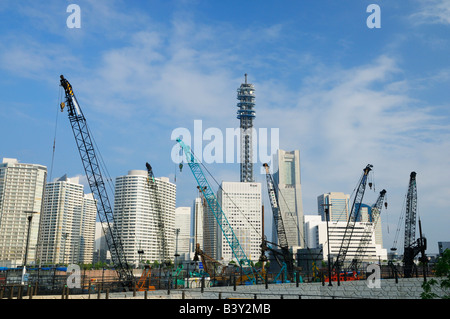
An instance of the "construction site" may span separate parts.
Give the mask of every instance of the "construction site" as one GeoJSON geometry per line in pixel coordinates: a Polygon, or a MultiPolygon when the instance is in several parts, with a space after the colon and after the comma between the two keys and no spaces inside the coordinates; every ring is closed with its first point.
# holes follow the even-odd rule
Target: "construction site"
{"type": "MultiPolygon", "coordinates": [[[[225,265],[205,253],[197,242],[194,259],[175,264],[163,263],[156,267],[148,266],[136,269],[127,262],[119,232],[114,229],[114,216],[95,148],[86,120],[69,81],[61,75],[60,82],[65,94],[65,99],[61,104],[61,111],[67,110],[70,122],[91,191],[97,202],[98,219],[101,221],[112,263],[108,269],[75,271],[66,267],[28,267],[25,274],[24,268],[0,270],[0,298],[9,299],[35,298],[49,296],[89,298],[159,298],[210,298],[219,299],[231,297],[236,291],[240,291],[240,298],[328,298],[351,297],[332,293],[333,289],[346,286],[356,287],[365,286],[373,276],[390,286],[400,287],[403,281],[412,282],[425,281],[434,274],[426,255],[427,243],[422,234],[421,224],[419,219],[419,235],[416,239],[416,222],[417,201],[416,172],[411,172],[407,193],[403,258],[399,260],[379,261],[376,269],[368,268],[369,263],[364,258],[367,245],[384,206],[386,190],[381,191],[377,200],[372,207],[373,220],[365,229],[365,240],[361,240],[356,248],[351,245],[356,222],[359,218],[360,211],[367,185],[371,187],[369,179],[373,166],[369,164],[365,167],[357,184],[349,216],[338,255],[324,257],[321,249],[303,249],[301,253],[294,253],[288,240],[280,204],[279,193],[268,164],[263,165],[266,175],[267,194],[270,201],[277,241],[273,242],[267,240],[263,229],[260,247],[261,255],[256,263],[249,259],[225,213],[222,209],[206,175],[204,164],[199,162],[189,146],[179,139],[177,141],[196,182],[203,204],[213,214],[225,241],[229,246],[236,262],[225,265]]],[[[251,157],[251,133],[254,101],[253,86],[247,83],[247,74],[244,83],[238,93],[240,110],[238,114],[243,132],[243,153],[246,158],[251,157]]],[[[170,260],[166,241],[164,221],[160,213],[158,217],[159,244],[161,261],[170,260]]],[[[155,199],[157,213],[161,211],[157,184],[150,164],[146,163],[148,178],[148,187],[155,199]]],[[[252,182],[253,167],[246,160],[241,165],[241,182],[252,182]]],[[[408,296],[402,292],[397,297],[416,298],[417,294],[408,296]]],[[[379,293],[377,298],[387,297],[379,293]]],[[[326,214],[329,207],[325,207],[326,214]]]]}

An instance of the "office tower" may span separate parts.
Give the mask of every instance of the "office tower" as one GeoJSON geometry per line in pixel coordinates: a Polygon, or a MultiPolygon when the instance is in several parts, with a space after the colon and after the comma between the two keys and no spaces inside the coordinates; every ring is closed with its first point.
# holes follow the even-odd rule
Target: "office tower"
{"type": "Polygon", "coordinates": [[[191,207],[177,207],[175,210],[175,223],[176,241],[175,248],[176,246],[175,254],[179,255],[178,261],[183,260],[188,260],[190,256],[191,222],[191,207]]]}
{"type": "Polygon", "coordinates": [[[255,116],[255,112],[253,109],[255,105],[254,101],[256,96],[254,95],[255,89],[252,84],[247,83],[247,74],[245,74],[245,82],[237,90],[237,98],[239,101],[237,104],[238,108],[237,117],[240,121],[240,179],[241,182],[254,182],[253,171],[253,143],[252,139],[253,123],[255,116]]]}
{"type": "Polygon", "coordinates": [[[96,206],[96,202],[91,195],[84,195],[84,186],[79,183],[79,177],[69,178],[65,175],[60,178],[46,184],[43,209],[39,237],[39,246],[38,253],[39,259],[42,264],[60,264],[83,263],[92,263],[95,229],[95,223],[97,210],[96,206]]]}
{"type": "MultiPolygon", "coordinates": [[[[218,201],[242,248],[248,259],[257,262],[261,254],[262,226],[262,216],[261,183],[222,182],[221,187],[218,192],[218,201]]],[[[218,244],[218,256],[217,260],[224,260],[225,262],[233,260],[237,262],[233,255],[231,248],[220,230],[218,244]]]]}
{"type": "Polygon", "coordinates": [[[176,184],[170,183],[167,177],[155,178],[157,189],[156,193],[150,185],[151,181],[148,180],[148,172],[145,170],[130,170],[127,175],[117,177],[115,185],[114,220],[114,228],[119,235],[121,240],[127,262],[136,266],[141,262],[164,262],[168,260],[174,260],[175,248],[175,215],[176,193],[176,184]]]}
{"type": "Polygon", "coordinates": [[[92,193],[84,195],[83,204],[83,208],[81,220],[80,238],[80,242],[79,263],[87,264],[91,264],[93,261],[94,248],[95,238],[95,233],[97,210],[97,202],[94,198],[92,193]]]}
{"type": "Polygon", "coordinates": [[[200,199],[202,209],[203,217],[203,244],[204,245],[200,246],[205,254],[213,258],[218,259],[219,253],[218,249],[219,243],[218,245],[219,238],[221,231],[217,222],[216,218],[207,203],[206,199],[202,196],[200,199]]]}
{"type": "Polygon", "coordinates": [[[326,221],[325,208],[328,207],[329,211],[329,221],[338,222],[346,222],[348,221],[350,206],[349,208],[350,195],[339,192],[332,192],[320,195],[317,199],[318,201],[318,211],[323,221],[326,221]]]}
{"type": "MultiPolygon", "coordinates": [[[[303,224],[304,224],[301,183],[300,162],[300,154],[299,150],[290,151],[278,150],[274,160],[274,172],[273,176],[278,190],[278,199],[288,243],[290,247],[304,247],[304,243],[303,224]]],[[[272,234],[274,242],[277,242],[277,232],[273,226],[272,234]]]]}
{"type": "Polygon", "coordinates": [[[106,238],[104,233],[104,229],[101,222],[96,222],[95,225],[95,237],[94,248],[93,263],[109,263],[111,259],[110,251],[108,249],[106,238]]]}
{"type": "Polygon", "coordinates": [[[200,245],[200,249],[204,250],[203,244],[204,242],[203,234],[204,234],[203,228],[204,222],[204,209],[202,200],[200,197],[196,197],[194,201],[194,205],[193,207],[194,213],[192,217],[193,219],[193,244],[192,251],[195,251],[195,246],[197,243],[200,245]]]}
{"type": "Polygon", "coordinates": [[[42,165],[19,163],[18,159],[4,158],[0,166],[0,265],[8,267],[14,267],[23,265],[26,253],[27,264],[33,264],[36,259],[36,250],[38,242],[38,237],[40,217],[42,210],[42,204],[44,193],[44,188],[47,172],[46,167],[42,165]]]}

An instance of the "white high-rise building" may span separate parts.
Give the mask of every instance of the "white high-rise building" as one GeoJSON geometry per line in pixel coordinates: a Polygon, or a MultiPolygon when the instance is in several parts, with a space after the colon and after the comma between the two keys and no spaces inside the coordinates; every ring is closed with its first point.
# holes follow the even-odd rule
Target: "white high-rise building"
{"type": "Polygon", "coordinates": [[[154,192],[152,187],[149,186],[148,173],[146,170],[130,170],[127,175],[117,177],[115,185],[114,220],[114,229],[116,229],[120,237],[124,251],[126,261],[131,264],[138,266],[140,260],[152,262],[156,261],[161,262],[161,258],[174,260],[175,248],[175,216],[176,194],[176,185],[169,182],[169,179],[165,177],[155,179],[158,191],[154,192]],[[162,249],[164,244],[165,250],[162,249]]]}
{"type": "MultiPolygon", "coordinates": [[[[218,192],[217,199],[242,248],[248,259],[257,262],[261,254],[262,226],[262,212],[261,183],[233,182],[222,182],[221,187],[218,192]]],[[[218,252],[217,260],[229,261],[233,260],[237,262],[234,256],[230,246],[227,242],[221,230],[219,231],[218,252]]]]}
{"type": "Polygon", "coordinates": [[[95,223],[97,210],[96,203],[92,195],[84,195],[84,185],[79,183],[79,177],[70,178],[64,176],[54,181],[46,184],[44,200],[44,207],[41,222],[38,253],[41,263],[50,264],[92,263],[95,231],[95,223]]]}
{"type": "Polygon", "coordinates": [[[175,211],[175,220],[176,242],[176,252],[181,258],[178,260],[186,260],[190,259],[190,249],[191,245],[190,244],[191,238],[190,233],[191,235],[191,207],[177,207],[175,211]]]}
{"type": "Polygon", "coordinates": [[[204,208],[202,200],[200,197],[196,197],[198,198],[195,198],[193,207],[194,212],[193,217],[193,246],[192,250],[195,252],[195,246],[198,242],[200,249],[204,250],[204,244],[203,246],[204,241],[203,239],[204,233],[203,229],[204,221],[204,208]]]}
{"type": "MultiPolygon", "coordinates": [[[[323,260],[328,260],[328,245],[330,250],[332,259],[335,260],[339,253],[341,248],[345,230],[347,226],[347,222],[338,222],[328,221],[328,234],[326,220],[324,220],[318,215],[305,215],[305,224],[306,244],[309,249],[322,248],[322,254],[323,260]]],[[[356,255],[361,261],[370,262],[387,259],[387,250],[382,247],[382,244],[377,241],[377,236],[376,231],[371,233],[368,237],[368,229],[373,230],[373,226],[371,222],[355,222],[351,239],[345,260],[345,264],[349,264],[356,255]]]]}
{"type": "MultiPolygon", "coordinates": [[[[277,184],[279,205],[289,247],[304,247],[304,241],[303,226],[304,222],[302,198],[300,163],[300,153],[298,150],[290,151],[279,150],[275,156],[273,173],[274,181],[277,184]]],[[[272,234],[272,241],[278,242],[277,231],[273,225],[272,234]]]]}
{"type": "Polygon", "coordinates": [[[329,211],[329,221],[336,222],[348,222],[349,213],[351,208],[349,207],[350,195],[339,192],[331,192],[324,194],[320,195],[317,199],[318,203],[318,211],[323,221],[326,221],[325,208],[328,207],[329,211]]]}
{"type": "Polygon", "coordinates": [[[92,193],[90,194],[85,194],[83,201],[83,208],[81,220],[82,221],[80,233],[80,244],[79,261],[80,263],[89,264],[93,262],[93,258],[95,242],[95,230],[96,226],[97,206],[97,202],[94,198],[92,193]]]}
{"type": "Polygon", "coordinates": [[[44,188],[47,172],[46,167],[41,165],[19,163],[18,159],[4,158],[0,166],[0,265],[11,267],[23,265],[28,239],[27,264],[33,264],[36,259],[36,251],[38,243],[38,237],[40,218],[44,193],[44,188]],[[31,224],[29,224],[29,217],[31,217],[31,224]]]}

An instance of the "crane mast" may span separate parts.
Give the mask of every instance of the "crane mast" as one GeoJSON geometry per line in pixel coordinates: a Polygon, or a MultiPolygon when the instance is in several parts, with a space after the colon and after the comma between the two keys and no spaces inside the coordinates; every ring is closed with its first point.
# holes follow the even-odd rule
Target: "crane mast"
{"type": "Polygon", "coordinates": [[[420,238],[416,239],[415,240],[416,232],[417,198],[416,172],[411,172],[410,177],[406,201],[405,225],[404,244],[404,255],[403,259],[404,267],[404,276],[407,278],[411,277],[414,264],[414,257],[420,252],[422,252],[422,261],[426,262],[425,252],[426,246],[426,239],[422,236],[420,219],[419,221],[420,233],[420,238]]]}
{"type": "Polygon", "coordinates": [[[374,205],[373,205],[371,209],[372,215],[372,221],[367,223],[365,228],[363,237],[361,240],[360,244],[357,249],[356,253],[351,265],[350,264],[350,269],[357,270],[361,261],[374,230],[380,216],[383,204],[385,201],[386,190],[383,189],[380,193],[378,198],[374,205]]]}
{"type": "Polygon", "coordinates": [[[347,224],[342,241],[339,253],[334,264],[334,269],[341,269],[344,263],[350,244],[356,222],[359,216],[359,214],[366,187],[369,172],[372,170],[373,166],[369,164],[364,168],[362,176],[360,179],[356,194],[352,205],[347,224]]]}
{"type": "Polygon", "coordinates": [[[65,103],[61,102],[61,112],[67,104],[68,115],[79,152],[89,185],[91,191],[97,203],[97,213],[102,226],[108,248],[110,251],[113,264],[118,274],[120,282],[126,286],[131,287],[134,283],[134,276],[131,269],[126,260],[122,244],[116,228],[117,227],[113,227],[114,223],[113,213],[108,196],[103,178],[97,158],[95,150],[86,121],[72,88],[71,84],[61,74],[60,79],[60,83],[65,92],[65,103]]]}
{"type": "Polygon", "coordinates": [[[167,240],[165,230],[165,226],[164,219],[162,215],[162,211],[161,202],[159,196],[159,192],[156,180],[154,176],[152,168],[150,164],[146,162],[146,166],[148,174],[148,180],[149,190],[153,194],[154,200],[154,204],[156,208],[157,221],[158,225],[157,226],[159,243],[158,244],[161,262],[165,262],[169,260],[168,254],[167,240]]]}
{"type": "Polygon", "coordinates": [[[241,267],[247,266],[251,272],[252,281],[255,282],[256,278],[253,267],[250,260],[249,260],[240,244],[238,239],[233,230],[231,225],[218,202],[216,197],[198,162],[196,161],[195,157],[190,148],[179,137],[176,141],[179,143],[185,154],[187,162],[197,182],[199,189],[202,193],[222,232],[224,237],[231,249],[234,256],[241,267]]]}
{"type": "MultiPolygon", "coordinates": [[[[264,162],[263,166],[266,171],[266,178],[268,193],[273,214],[275,226],[275,228],[277,231],[278,238],[278,242],[277,246],[281,247],[281,254],[284,259],[287,269],[289,275],[293,274],[294,265],[294,261],[289,249],[287,237],[281,212],[278,198],[278,194],[275,188],[275,184],[272,176],[270,173],[268,164],[264,162]]],[[[275,254],[279,253],[263,243],[263,251],[269,249],[275,254]]]]}

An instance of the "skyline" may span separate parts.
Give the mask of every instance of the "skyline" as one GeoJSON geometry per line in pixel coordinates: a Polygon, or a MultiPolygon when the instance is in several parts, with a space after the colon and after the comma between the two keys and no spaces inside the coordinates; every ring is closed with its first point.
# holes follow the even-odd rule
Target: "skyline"
{"type": "MultiPolygon", "coordinates": [[[[450,0],[414,1],[408,6],[382,1],[348,1],[346,5],[327,0],[311,3],[288,1],[277,2],[261,1],[255,6],[251,2],[153,1],[130,4],[124,1],[53,1],[42,4],[31,1],[3,1],[0,7],[0,111],[2,141],[0,145],[0,157],[16,158],[23,163],[35,163],[47,166],[49,179],[64,176],[85,176],[66,113],[59,110],[60,94],[59,77],[62,73],[71,83],[111,177],[123,176],[132,169],[145,169],[145,162],[151,163],[156,176],[167,176],[177,184],[177,206],[191,206],[197,193],[195,181],[187,165],[181,173],[170,157],[175,141],[171,139],[172,131],[181,126],[194,131],[194,121],[202,120],[203,128],[238,128],[236,91],[248,73],[248,82],[255,85],[255,128],[279,128],[280,150],[300,150],[303,207],[306,215],[317,214],[317,196],[330,192],[352,193],[365,166],[373,164],[375,192],[366,191],[363,203],[372,204],[382,189],[387,189],[388,208],[382,214],[384,249],[392,245],[407,189],[410,172],[417,171],[418,212],[430,252],[437,252],[437,241],[448,241],[450,220],[447,203],[450,190],[448,179],[450,118],[449,101],[450,66],[449,57],[450,0]],[[67,28],[67,6],[73,2],[81,7],[81,28],[67,28]],[[381,29],[369,29],[366,23],[370,3],[381,7],[381,29]],[[53,143],[56,135],[55,154],[52,167],[53,143]]],[[[239,163],[205,164],[218,181],[239,181],[239,163]]],[[[266,195],[265,176],[259,173],[258,162],[255,166],[255,181],[262,183],[262,193],[266,195]]],[[[264,199],[266,210],[271,204],[264,199]]]]}

